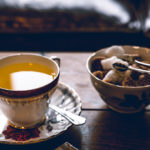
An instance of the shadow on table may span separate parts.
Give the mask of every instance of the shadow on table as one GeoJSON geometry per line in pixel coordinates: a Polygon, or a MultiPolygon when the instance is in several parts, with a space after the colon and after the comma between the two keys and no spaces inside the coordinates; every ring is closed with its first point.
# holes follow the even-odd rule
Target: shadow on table
{"type": "Polygon", "coordinates": [[[111,111],[102,111],[104,112],[99,112],[99,114],[97,114],[97,119],[96,117],[97,122],[91,134],[91,138],[90,149],[93,150],[97,150],[101,149],[106,150],[106,149],[113,150],[131,150],[149,150],[150,148],[150,112],[143,112],[145,111],[135,114],[121,114],[111,111]]]}
{"type": "Polygon", "coordinates": [[[80,131],[79,133],[78,129],[73,126],[71,127],[67,130],[67,131],[60,135],[52,139],[42,142],[34,144],[24,145],[14,145],[0,144],[0,149],[13,150],[53,150],[61,145],[66,142],[68,142],[75,146],[76,147],[80,148],[81,138],[80,131]]]}

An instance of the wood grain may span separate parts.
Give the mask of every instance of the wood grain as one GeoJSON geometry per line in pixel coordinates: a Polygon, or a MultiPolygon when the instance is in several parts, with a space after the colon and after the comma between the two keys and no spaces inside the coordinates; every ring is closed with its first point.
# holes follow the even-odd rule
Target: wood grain
{"type": "Polygon", "coordinates": [[[87,59],[92,53],[62,53],[58,52],[60,53],[45,53],[45,55],[49,57],[53,55],[54,55],[58,56],[61,60],[61,70],[60,81],[65,83],[66,84],[67,84],[73,88],[74,88],[81,98],[82,102],[83,109],[91,109],[89,108],[96,109],[104,109],[106,106],[92,85],[89,74],[86,67],[86,63],[87,59]]]}
{"type": "MultiPolygon", "coordinates": [[[[36,149],[53,150],[57,147],[61,145],[65,142],[69,142],[80,150],[141,150],[150,150],[150,114],[149,107],[145,110],[139,113],[133,114],[122,114],[112,111],[106,107],[106,105],[99,96],[93,87],[90,81],[89,75],[86,69],[86,61],[88,57],[92,53],[73,53],[59,52],[57,53],[53,52],[51,53],[45,53],[43,54],[49,57],[55,55],[61,58],[61,72],[60,81],[67,84],[76,90],[79,94],[82,100],[83,108],[81,115],[87,118],[86,124],[79,126],[72,126],[66,131],[62,134],[50,140],[44,142],[28,145],[24,145],[20,146],[0,144],[0,149],[15,150],[25,150],[36,149]]],[[[15,53],[11,53],[0,53],[0,57],[15,53]]]]}

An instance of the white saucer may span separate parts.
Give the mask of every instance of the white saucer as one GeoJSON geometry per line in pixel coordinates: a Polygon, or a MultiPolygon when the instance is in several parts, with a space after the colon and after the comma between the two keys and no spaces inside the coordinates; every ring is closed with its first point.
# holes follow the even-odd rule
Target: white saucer
{"type": "MultiPolygon", "coordinates": [[[[11,144],[27,144],[36,143],[50,139],[51,139],[57,136],[62,133],[69,128],[72,124],[67,120],[63,117],[57,113],[53,111],[49,108],[49,109],[46,115],[46,120],[38,129],[40,132],[39,136],[35,138],[31,138],[27,140],[23,141],[19,141],[9,138],[7,139],[3,133],[7,128],[8,124],[8,121],[2,113],[0,113],[0,143],[11,144]]],[[[51,103],[67,110],[74,113],[79,115],[81,111],[81,101],[79,96],[74,89],[63,83],[59,83],[55,92],[51,98],[51,103]]]]}

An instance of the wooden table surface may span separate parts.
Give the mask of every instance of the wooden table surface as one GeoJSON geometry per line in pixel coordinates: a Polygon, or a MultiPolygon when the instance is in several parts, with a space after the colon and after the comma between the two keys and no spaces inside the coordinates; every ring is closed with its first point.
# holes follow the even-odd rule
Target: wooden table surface
{"type": "MultiPolygon", "coordinates": [[[[41,54],[49,57],[54,55],[61,58],[61,70],[60,81],[74,88],[76,92],[80,95],[82,102],[82,111],[81,115],[87,118],[86,124],[79,126],[71,126],[67,131],[53,139],[49,140],[39,143],[28,145],[22,145],[24,146],[18,145],[16,146],[12,145],[0,144],[0,149],[21,150],[39,149],[48,150],[53,150],[65,142],[69,142],[80,150],[150,150],[150,110],[148,106],[144,111],[134,114],[120,114],[110,110],[100,97],[96,91],[91,84],[89,75],[86,69],[86,61],[88,57],[92,54],[84,52],[85,53],[58,52],[56,53],[53,52],[49,53],[41,53],[41,54]]],[[[12,54],[12,52],[2,53],[1,51],[0,57],[7,55],[12,54]]]]}

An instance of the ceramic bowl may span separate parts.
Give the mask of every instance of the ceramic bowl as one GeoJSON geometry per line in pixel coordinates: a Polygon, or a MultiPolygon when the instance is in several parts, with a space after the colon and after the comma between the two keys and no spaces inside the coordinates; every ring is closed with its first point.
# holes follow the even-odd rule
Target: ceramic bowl
{"type": "MultiPolygon", "coordinates": [[[[105,54],[106,50],[110,47],[106,47],[108,48],[101,49],[97,51],[91,55],[89,57],[87,60],[87,69],[90,75],[90,78],[93,85],[96,90],[104,101],[111,109],[120,113],[134,113],[138,112],[142,110],[149,104],[150,98],[150,85],[142,86],[135,86],[137,87],[131,86],[121,86],[105,82],[93,75],[93,74],[91,71],[91,65],[94,57],[99,56],[105,56],[106,52],[105,54]]],[[[125,50],[125,54],[139,54],[143,60],[150,60],[150,49],[148,48],[141,47],[135,46],[120,46],[125,50]]]]}

